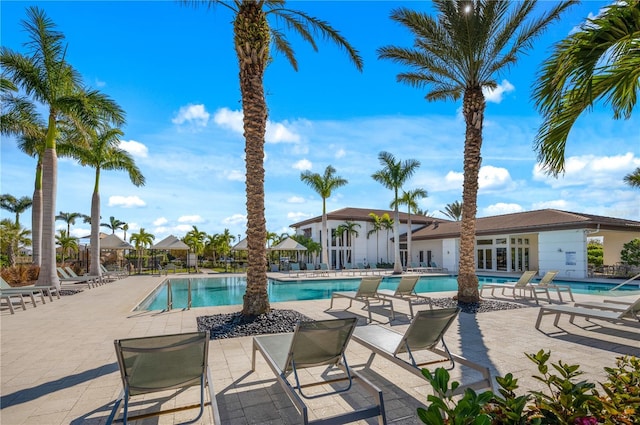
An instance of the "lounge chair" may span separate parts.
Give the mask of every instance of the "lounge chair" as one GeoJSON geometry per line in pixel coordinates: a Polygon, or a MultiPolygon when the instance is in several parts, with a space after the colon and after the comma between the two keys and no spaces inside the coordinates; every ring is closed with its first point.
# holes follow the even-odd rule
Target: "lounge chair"
{"type": "Polygon", "coordinates": [[[560,285],[552,283],[554,279],[557,275],[559,271],[549,271],[542,277],[538,283],[531,282],[530,285],[532,289],[533,294],[536,299],[536,304],[538,300],[536,295],[539,293],[545,293],[549,302],[551,301],[550,299],[549,290],[556,290],[559,298],[560,302],[564,302],[562,296],[562,292],[566,292],[570,296],[571,301],[575,301],[572,292],[570,285],[560,285]]]}
{"type": "Polygon", "coordinates": [[[373,352],[370,356],[365,366],[370,367],[376,354],[418,376],[423,377],[421,370],[425,366],[448,362],[449,364],[448,370],[455,368],[455,362],[481,373],[481,379],[462,385],[455,390],[454,394],[462,393],[467,388],[478,389],[492,388],[491,376],[488,368],[450,352],[445,343],[443,338],[446,331],[456,318],[460,310],[459,308],[440,309],[419,311],[404,334],[380,325],[357,326],[352,339],[373,352]],[[420,361],[416,358],[419,352],[425,350],[438,356],[435,360],[433,355],[427,356],[430,360],[420,361]]]}
{"type": "MultiPolygon", "coordinates": [[[[100,264],[100,268],[103,275],[114,279],[112,280],[123,278],[128,276],[128,273],[125,271],[112,270],[108,270],[103,264],[100,264]]],[[[175,268],[174,271],[175,273],[175,268]]]]}
{"type": "Polygon", "coordinates": [[[257,336],[253,338],[252,371],[256,371],[256,351],[261,353],[282,387],[302,418],[302,423],[341,424],[377,416],[379,425],[386,424],[382,392],[367,380],[348,366],[345,355],[345,350],[357,322],[356,318],[347,318],[318,321],[300,322],[293,333],[257,336]],[[376,405],[310,422],[308,408],[302,398],[311,399],[345,392],[351,389],[353,379],[357,379],[376,401],[376,405]],[[332,366],[341,369],[345,376],[328,380],[326,372],[322,374],[323,380],[304,384],[300,382],[300,370],[318,366],[332,366]],[[349,382],[332,391],[310,395],[304,394],[303,389],[313,386],[336,383],[342,381],[349,382]],[[289,382],[292,373],[296,383],[289,382]]]}
{"type": "Polygon", "coordinates": [[[407,266],[406,271],[409,272],[420,272],[421,270],[419,262],[411,262],[410,266],[407,266]]]}
{"type": "Polygon", "coordinates": [[[288,274],[296,273],[296,276],[299,276],[301,272],[301,271],[300,267],[298,263],[290,263],[289,266],[288,274]]]}
{"type": "Polygon", "coordinates": [[[634,303],[627,305],[623,305],[615,303],[601,303],[601,306],[595,307],[594,303],[577,303],[573,306],[550,305],[541,307],[536,322],[535,328],[539,329],[542,318],[547,315],[555,315],[554,324],[557,327],[561,315],[566,314],[570,316],[569,322],[573,324],[576,316],[583,317],[587,320],[596,319],[607,321],[620,324],[633,324],[638,325],[640,321],[640,297],[634,303]],[[603,308],[604,304],[611,304],[611,307],[603,308]]]}
{"type": "Polygon", "coordinates": [[[122,422],[126,425],[127,421],[199,407],[198,417],[184,424],[197,422],[201,418],[206,404],[211,405],[213,424],[221,424],[208,364],[209,331],[115,340],[114,343],[123,385],[123,390],[117,399],[106,424],[111,424],[120,410],[120,404],[124,405],[122,422]],[[200,385],[200,404],[152,412],[129,417],[129,397],[176,389],[184,389],[200,385]],[[210,402],[205,403],[205,388],[208,389],[210,402]]]}
{"type": "Polygon", "coordinates": [[[330,271],[327,263],[320,263],[319,265],[319,269],[315,271],[314,275],[325,276],[329,277],[329,271],[330,271]]]}
{"type": "Polygon", "coordinates": [[[365,304],[364,308],[368,311],[369,322],[372,322],[372,315],[370,307],[371,300],[380,302],[384,305],[388,303],[391,308],[391,320],[395,319],[395,315],[392,301],[384,298],[379,295],[377,291],[382,279],[380,276],[372,277],[363,277],[357,291],[337,291],[332,293],[332,294],[329,310],[333,309],[333,302],[335,298],[344,298],[349,299],[349,305],[345,310],[349,309],[351,307],[354,300],[365,304]]]}
{"type": "Polygon", "coordinates": [[[402,276],[396,290],[382,289],[377,290],[378,295],[383,296],[381,297],[403,300],[408,302],[410,311],[410,317],[414,318],[413,305],[413,301],[425,300],[428,301],[430,308],[432,308],[432,299],[428,296],[416,294],[415,287],[420,277],[418,276],[402,276]]]}
{"type": "Polygon", "coordinates": [[[79,276],[75,278],[71,276],[61,267],[57,267],[57,270],[61,283],[80,284],[84,284],[90,289],[99,285],[101,286],[100,277],[87,275],[83,276],[79,276]]]}
{"type": "Polygon", "coordinates": [[[625,313],[627,317],[636,317],[640,322],[640,297],[635,302],[624,302],[616,300],[604,300],[604,302],[578,302],[574,304],[574,307],[579,307],[611,311],[621,313],[625,313]]]}
{"type": "Polygon", "coordinates": [[[521,276],[518,281],[514,282],[496,283],[483,283],[480,288],[480,293],[481,297],[484,289],[491,289],[491,295],[494,296],[495,289],[501,289],[503,295],[505,295],[505,290],[511,290],[514,298],[516,297],[516,290],[521,291],[519,292],[526,291],[532,292],[530,285],[531,280],[534,278],[538,271],[525,271],[521,276]]]}
{"type": "Polygon", "coordinates": [[[0,299],[6,302],[8,307],[11,314],[15,314],[14,303],[15,303],[14,299],[17,299],[17,303],[21,306],[23,310],[26,310],[26,305],[24,299],[24,295],[19,293],[14,294],[10,294],[0,293],[0,299]]]}
{"type": "Polygon", "coordinates": [[[43,288],[32,286],[14,287],[10,286],[0,275],[0,294],[4,296],[5,295],[20,295],[29,297],[34,307],[37,307],[35,297],[38,296],[40,297],[43,304],[45,304],[45,298],[44,296],[46,292],[52,302],[51,290],[47,289],[50,287],[41,287],[43,288]]]}
{"type": "Polygon", "coordinates": [[[354,269],[354,274],[355,276],[355,271],[357,271],[361,274],[359,275],[366,275],[372,269],[365,268],[367,267],[363,264],[365,263],[357,263],[356,265],[356,269],[354,269]]]}

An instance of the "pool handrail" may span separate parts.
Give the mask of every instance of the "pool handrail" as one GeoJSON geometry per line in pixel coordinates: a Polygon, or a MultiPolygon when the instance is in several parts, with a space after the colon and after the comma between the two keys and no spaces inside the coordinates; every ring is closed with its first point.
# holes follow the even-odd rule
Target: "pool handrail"
{"type": "MultiPolygon", "coordinates": [[[[640,277],[640,273],[633,277],[617,285],[613,288],[609,290],[611,292],[616,290],[628,283],[640,277]]],[[[640,283],[639,286],[640,288],[640,283]]]]}

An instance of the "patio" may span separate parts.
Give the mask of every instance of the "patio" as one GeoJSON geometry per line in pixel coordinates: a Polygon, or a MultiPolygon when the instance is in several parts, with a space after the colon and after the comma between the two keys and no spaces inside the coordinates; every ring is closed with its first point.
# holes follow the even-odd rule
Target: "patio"
{"type": "MultiPolygon", "coordinates": [[[[11,314],[4,308],[1,315],[1,399],[0,422],[4,424],[105,424],[113,402],[122,388],[113,343],[113,339],[195,331],[197,316],[239,311],[240,306],[197,308],[188,311],[176,310],[169,312],[132,312],[133,308],[165,277],[153,276],[132,276],[78,294],[11,314]]],[[[625,354],[640,356],[640,328],[603,323],[602,327],[583,328],[569,324],[566,316],[559,322],[563,330],[553,327],[551,318],[542,322],[543,333],[533,329],[538,310],[532,301],[527,308],[475,314],[461,313],[456,324],[447,332],[446,340],[451,351],[488,366],[494,376],[512,372],[519,380],[522,392],[538,385],[532,377],[537,368],[523,355],[543,349],[552,351],[552,360],[580,364],[584,379],[597,380],[604,378],[604,366],[614,366],[616,357],[625,354]]],[[[299,417],[262,358],[258,357],[256,373],[251,373],[251,337],[211,340],[209,357],[216,396],[223,424],[299,424],[299,417]]],[[[388,424],[420,424],[414,410],[423,404],[431,390],[427,382],[380,358],[376,358],[370,370],[362,373],[383,391],[388,424]]],[[[329,300],[272,303],[273,308],[295,310],[315,319],[341,317],[356,314],[363,318],[367,315],[356,306],[347,312],[336,310],[328,312],[329,300]]],[[[312,417],[321,417],[351,408],[364,400],[363,396],[325,397],[311,403],[312,417]]],[[[149,406],[151,410],[192,402],[197,396],[189,391],[173,399],[155,398],[149,406]]],[[[347,358],[352,368],[364,364],[371,353],[352,341],[347,350],[347,358]]],[[[397,318],[391,325],[402,333],[408,324],[406,302],[394,303],[397,318]]],[[[191,411],[148,419],[137,423],[168,424],[191,417],[191,411]]],[[[576,294],[576,300],[600,300],[603,298],[576,294]]],[[[373,318],[382,321],[389,319],[378,310],[373,318]]],[[[132,410],[140,407],[139,399],[133,398],[132,410]]],[[[211,423],[207,411],[200,423],[211,423]]],[[[453,293],[438,293],[434,297],[449,296],[453,293]]],[[[576,324],[585,325],[584,320],[576,319],[576,324]]]]}

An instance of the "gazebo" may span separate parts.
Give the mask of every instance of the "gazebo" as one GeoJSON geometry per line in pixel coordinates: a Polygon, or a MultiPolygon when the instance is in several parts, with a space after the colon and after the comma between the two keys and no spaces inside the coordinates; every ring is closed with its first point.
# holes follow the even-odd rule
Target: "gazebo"
{"type": "MultiPolygon", "coordinates": [[[[296,251],[296,262],[299,261],[298,254],[303,251],[307,251],[306,247],[298,242],[294,238],[288,237],[283,240],[279,243],[271,247],[271,251],[296,251]]],[[[285,262],[288,269],[288,258],[285,262]]],[[[283,262],[282,257],[280,260],[281,264],[283,262]]]]}
{"type": "Polygon", "coordinates": [[[121,258],[118,253],[119,250],[125,250],[134,249],[134,247],[129,243],[125,241],[118,236],[114,234],[110,234],[101,238],[99,242],[100,246],[100,250],[109,250],[116,251],[116,260],[121,262],[120,266],[122,266],[123,257],[121,258]]]}
{"type": "MultiPolygon", "coordinates": [[[[167,250],[165,251],[174,250],[183,250],[188,252],[191,248],[186,244],[173,235],[170,235],[165,238],[159,242],[150,247],[150,250],[153,250],[154,252],[153,271],[155,271],[156,266],[155,255],[155,251],[160,250],[167,250]]],[[[190,264],[187,260],[187,266],[190,264]]],[[[197,269],[197,262],[196,264],[195,264],[197,269]]]]}

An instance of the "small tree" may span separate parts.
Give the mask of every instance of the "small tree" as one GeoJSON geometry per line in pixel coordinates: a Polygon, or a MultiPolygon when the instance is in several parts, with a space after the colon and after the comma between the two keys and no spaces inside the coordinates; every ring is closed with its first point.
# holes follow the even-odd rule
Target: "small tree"
{"type": "Polygon", "coordinates": [[[624,244],[621,253],[621,258],[622,262],[628,265],[635,266],[640,266],[640,238],[636,238],[636,239],[624,244]]]}

